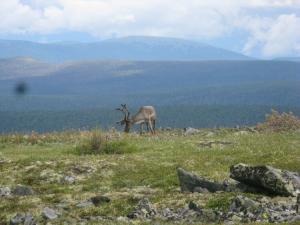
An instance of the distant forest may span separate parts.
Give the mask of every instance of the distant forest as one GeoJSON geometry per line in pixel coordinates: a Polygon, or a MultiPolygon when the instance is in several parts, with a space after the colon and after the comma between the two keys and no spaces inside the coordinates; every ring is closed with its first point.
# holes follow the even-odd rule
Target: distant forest
{"type": "MultiPolygon", "coordinates": [[[[271,108],[281,111],[291,111],[300,116],[300,107],[281,107],[269,106],[229,105],[225,106],[217,105],[205,105],[199,106],[183,105],[181,106],[161,106],[157,107],[158,118],[157,127],[170,127],[174,128],[195,127],[211,128],[216,127],[252,126],[264,120],[265,114],[270,113],[271,108]]],[[[41,132],[59,131],[73,129],[91,129],[97,127],[103,129],[107,129],[116,126],[115,122],[122,118],[122,114],[116,111],[112,108],[108,109],[88,109],[60,111],[47,111],[43,110],[35,111],[0,111],[0,129],[1,133],[9,133],[20,132],[27,133],[32,131],[41,132]]],[[[136,112],[138,108],[133,108],[132,113],[136,112]]],[[[115,128],[121,129],[119,126],[115,128]]]]}

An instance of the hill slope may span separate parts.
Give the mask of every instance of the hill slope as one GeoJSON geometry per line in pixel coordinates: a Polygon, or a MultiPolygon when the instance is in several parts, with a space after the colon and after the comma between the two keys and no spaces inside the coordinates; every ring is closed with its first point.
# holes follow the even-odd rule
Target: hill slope
{"type": "Polygon", "coordinates": [[[192,41],[172,38],[148,37],[126,37],[107,40],[99,42],[89,43],[49,43],[45,44],[23,41],[0,40],[0,58],[19,57],[31,57],[51,62],[59,62],[79,60],[97,60],[101,59],[120,60],[247,60],[249,58],[241,54],[192,41]]]}

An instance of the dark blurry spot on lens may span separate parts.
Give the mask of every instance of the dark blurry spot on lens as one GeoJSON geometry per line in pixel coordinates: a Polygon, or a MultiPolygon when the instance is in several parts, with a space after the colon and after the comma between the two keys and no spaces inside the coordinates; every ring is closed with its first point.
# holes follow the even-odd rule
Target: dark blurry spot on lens
{"type": "Polygon", "coordinates": [[[28,89],[28,85],[24,82],[20,82],[16,84],[15,87],[14,92],[15,90],[15,94],[20,95],[25,95],[27,93],[28,89]]]}

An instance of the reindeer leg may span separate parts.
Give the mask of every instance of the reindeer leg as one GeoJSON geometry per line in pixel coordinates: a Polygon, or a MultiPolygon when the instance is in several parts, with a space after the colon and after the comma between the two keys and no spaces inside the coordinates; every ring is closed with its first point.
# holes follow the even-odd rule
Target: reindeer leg
{"type": "Polygon", "coordinates": [[[149,124],[151,133],[154,134],[154,133],[151,120],[149,120],[149,124]]]}
{"type": "Polygon", "coordinates": [[[149,131],[149,124],[150,123],[146,122],[147,130],[148,133],[149,131]]]}
{"type": "Polygon", "coordinates": [[[140,134],[143,134],[143,131],[144,123],[141,123],[140,126],[140,134]]]}
{"type": "Polygon", "coordinates": [[[155,130],[156,122],[157,121],[153,120],[153,129],[155,135],[155,130]]]}

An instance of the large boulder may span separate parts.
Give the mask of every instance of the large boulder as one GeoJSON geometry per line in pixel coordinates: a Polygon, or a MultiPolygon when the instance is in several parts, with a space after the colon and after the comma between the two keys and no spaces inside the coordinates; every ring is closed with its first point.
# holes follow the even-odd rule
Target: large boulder
{"type": "Polygon", "coordinates": [[[177,168],[177,172],[179,179],[181,190],[183,192],[201,192],[204,190],[206,190],[210,192],[222,191],[226,190],[225,189],[224,185],[216,182],[207,180],[207,179],[188,172],[181,168],[177,168]]]}
{"type": "Polygon", "coordinates": [[[241,164],[234,165],[230,167],[230,177],[238,181],[247,185],[259,188],[271,194],[285,196],[295,196],[300,190],[300,179],[299,174],[288,171],[284,171],[279,169],[276,169],[270,166],[250,166],[245,164],[239,163],[241,164]]]}

